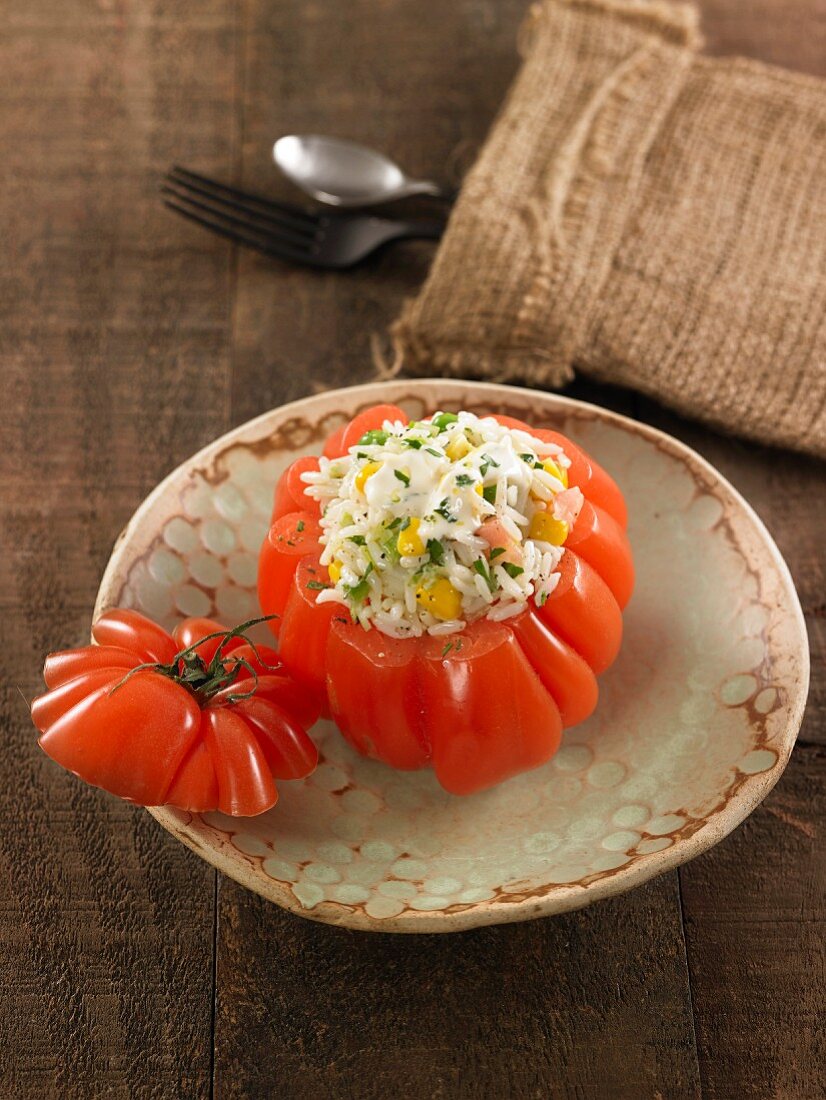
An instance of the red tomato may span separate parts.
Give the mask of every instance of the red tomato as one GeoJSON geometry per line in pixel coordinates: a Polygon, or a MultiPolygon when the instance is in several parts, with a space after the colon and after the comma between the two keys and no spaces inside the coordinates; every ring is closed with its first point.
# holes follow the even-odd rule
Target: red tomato
{"type": "Polygon", "coordinates": [[[325,696],[326,681],[325,660],[328,639],[333,617],[342,613],[341,605],[333,603],[316,603],[318,594],[329,582],[327,570],[319,564],[318,555],[303,558],[293,575],[283,614],[283,619],[279,633],[279,650],[282,660],[296,679],[321,697],[325,696]]]}
{"type": "Polygon", "coordinates": [[[622,610],[630,599],[634,585],[634,570],[630,547],[626,534],[618,522],[600,507],[591,504],[586,500],[581,512],[566,541],[566,548],[591,565],[610,589],[622,610]]]}
{"type": "MultiPolygon", "coordinates": [[[[499,422],[559,444],[570,458],[569,483],[580,488],[586,502],[565,543],[558,586],[542,607],[532,606],[507,622],[475,621],[459,634],[398,640],[351,622],[348,609],[337,603],[317,603],[318,590],[329,581],[320,562],[319,526],[304,513],[302,533],[297,532],[298,514],[284,515],[272,528],[260,557],[259,592],[264,612],[283,616],[271,626],[280,637],[280,658],[297,680],[325,693],[330,710],[344,737],[360,752],[402,770],[432,766],[442,786],[456,794],[470,794],[545,762],[558,748],[562,728],[584,721],[597,705],[597,676],[614,662],[622,639],[622,610],[633,589],[633,564],[624,528],[626,516],[622,494],[607,473],[565,437],[498,415],[499,422]]],[[[336,457],[387,420],[407,420],[403,413],[390,405],[365,411],[327,441],[325,455],[336,457]]],[[[501,535],[490,523],[480,534],[499,546],[501,535]]]]}
{"type": "Polygon", "coordinates": [[[452,647],[447,652],[444,638],[427,638],[423,644],[421,695],[432,753],[432,766],[441,785],[453,794],[471,794],[547,762],[557,750],[563,730],[557,706],[525,656],[513,631],[504,624],[481,620],[471,624],[462,634],[451,636],[452,647]]]}
{"type": "Polygon", "coordinates": [[[319,503],[306,493],[307,483],[302,480],[302,474],[312,471],[319,471],[319,461],[317,456],[305,456],[296,460],[285,470],[277,484],[272,519],[273,523],[282,516],[292,512],[308,512],[317,518],[320,514],[319,503]]]}
{"type": "MultiPolygon", "coordinates": [[[[274,523],[264,541],[259,555],[258,592],[260,605],[266,615],[276,615],[280,617],[285,607],[293,576],[302,558],[318,550],[318,541],[321,531],[318,521],[307,513],[289,513],[274,523]]],[[[280,620],[276,619],[271,628],[278,637],[280,630],[280,620]]]]}
{"type": "Polygon", "coordinates": [[[579,487],[590,502],[600,506],[614,518],[624,530],[627,525],[627,511],[623,495],[614,481],[600,465],[583,450],[559,432],[538,428],[533,428],[522,421],[505,415],[491,414],[496,421],[508,427],[522,430],[545,442],[553,443],[561,447],[571,462],[568,472],[569,485],[579,487]]]}
{"type": "Polygon", "coordinates": [[[314,768],[318,755],[305,730],[318,716],[318,708],[280,666],[274,649],[247,643],[242,636],[231,637],[219,653],[220,637],[198,644],[198,638],[227,629],[209,620],[188,620],[177,627],[174,638],[135,611],[117,610],[104,614],[92,628],[95,638],[116,640],[121,644],[93,646],[48,656],[44,670],[49,691],[32,702],[32,718],[41,733],[40,744],[53,759],[88,782],[141,805],[171,804],[195,812],[217,809],[229,814],[251,816],[269,808],[278,799],[274,780],[304,777],[314,768]],[[153,667],[132,671],[146,662],[153,667]],[[151,659],[161,653],[167,660],[151,659]]]}
{"type": "Polygon", "coordinates": [[[326,652],[326,674],[331,713],[343,735],[359,751],[399,769],[415,769],[423,767],[430,759],[430,747],[426,741],[422,722],[418,664],[419,645],[415,640],[390,638],[376,630],[365,631],[342,615],[338,604],[338,616],[332,627],[326,652]]]}
{"type": "Polygon", "coordinates": [[[323,455],[328,458],[336,458],[341,456],[346,453],[342,446],[343,437],[348,425],[345,423],[328,437],[323,450],[323,455]]]}
{"type": "Polygon", "coordinates": [[[377,405],[357,415],[346,427],[341,438],[341,445],[342,453],[346,453],[351,447],[357,445],[365,433],[375,429],[380,429],[385,421],[399,421],[404,424],[409,423],[409,418],[403,410],[393,405],[377,405]]]}

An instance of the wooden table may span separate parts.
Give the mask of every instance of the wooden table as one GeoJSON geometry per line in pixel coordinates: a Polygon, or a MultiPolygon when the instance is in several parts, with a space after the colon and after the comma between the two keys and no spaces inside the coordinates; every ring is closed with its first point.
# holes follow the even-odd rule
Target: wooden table
{"type": "MultiPolygon", "coordinates": [[[[5,256],[0,279],[0,348],[5,412],[0,453],[0,582],[3,752],[0,761],[0,1097],[189,1097],[428,1098],[433,1097],[814,1098],[823,1085],[826,718],[823,464],[722,438],[631,395],[579,383],[570,391],[665,427],[709,457],[753,502],[785,553],[799,588],[812,640],[814,679],[804,727],[787,772],[768,800],[736,833],[705,856],[627,895],[568,916],[447,937],[368,935],[339,931],[290,916],[221,877],[140,812],[79,784],[38,751],[22,697],[36,693],[43,653],[87,638],[93,600],[112,542],[146,492],[179,461],[230,427],[291,397],[371,377],[370,344],[424,277],[430,246],[406,244],[350,276],[325,276],[285,268],[236,251],[162,210],[158,176],[173,160],[278,193],[269,146],[282,132],[319,130],[355,136],[395,153],[412,172],[458,177],[477,149],[517,65],[513,41],[526,0],[63,0],[27,0],[3,11],[0,216],[5,256]]],[[[703,0],[708,45],[826,75],[825,0],[703,0]]]]}

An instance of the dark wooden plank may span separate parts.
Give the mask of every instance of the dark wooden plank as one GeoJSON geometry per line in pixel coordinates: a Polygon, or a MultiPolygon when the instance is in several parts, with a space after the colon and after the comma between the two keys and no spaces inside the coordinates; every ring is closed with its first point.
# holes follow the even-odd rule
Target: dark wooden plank
{"type": "Polygon", "coordinates": [[[222,883],[215,1095],[223,1100],[273,1095],[311,1097],[315,1100],[361,1100],[494,1097],[571,1098],[691,1097],[699,1095],[675,876],[670,874],[628,895],[581,912],[530,923],[486,928],[451,936],[363,934],[316,925],[284,913],[230,883],[222,883]]]}
{"type": "MultiPolygon", "coordinates": [[[[641,417],[683,439],[711,460],[744,494],[763,519],[789,564],[806,617],[812,653],[812,686],[800,740],[784,776],[764,804],[730,838],[679,871],[703,1093],[710,1098],[747,1100],[774,1097],[805,1098],[822,1095],[826,1057],[822,1030],[826,1011],[824,948],[826,924],[826,881],[822,837],[826,806],[823,801],[826,733],[826,566],[824,562],[826,469],[820,461],[722,437],[681,419],[640,398],[637,405],[641,417]]],[[[826,4],[821,0],[703,0],[702,7],[709,48],[716,53],[740,53],[826,77],[826,4]]]]}
{"type": "Polygon", "coordinates": [[[826,642],[824,618],[826,515],[815,503],[826,498],[826,466],[817,460],[723,437],[677,417],[646,400],[637,400],[640,417],[684,440],[715,464],[750,501],[778,542],[797,584],[808,625],[812,655],[812,686],[798,746],[783,777],[757,813],[721,845],[679,870],[703,1089],[709,1097],[763,1100],[766,1096],[810,1097],[820,1094],[823,1078],[822,1021],[826,1014],[823,974],[823,948],[826,925],[826,879],[821,836],[826,807],[822,798],[826,739],[826,642]]]}
{"type": "MultiPolygon", "coordinates": [[[[244,180],[247,185],[294,200],[301,195],[278,177],[271,158],[272,141],[285,132],[319,132],[357,139],[387,151],[411,173],[456,183],[480,144],[516,69],[515,34],[525,10],[524,0],[462,0],[458,3],[358,0],[304,4],[256,0],[247,7],[247,90],[244,120],[244,180]]],[[[411,242],[398,245],[346,276],[303,272],[241,254],[235,317],[235,378],[232,415],[235,421],[318,388],[355,383],[373,378],[371,343],[383,342],[387,325],[398,314],[403,298],[414,293],[423,280],[435,248],[431,243],[411,242]]],[[[430,214],[440,206],[428,204],[430,214]]]]}
{"type": "MultiPolygon", "coordinates": [[[[389,937],[339,932],[283,914],[225,880],[220,883],[216,1036],[216,1097],[224,1098],[296,1094],[316,1098],[523,1096],[693,1096],[699,1087],[676,879],[674,874],[625,900],[555,920],[483,930],[454,937],[389,937]]],[[[410,170],[439,177],[463,161],[482,139],[516,67],[515,32],[525,10],[522,0],[490,4],[477,0],[340,4],[327,0],[304,6],[257,1],[248,5],[243,177],[245,184],[287,195],[274,181],[268,150],[278,133],[299,130],[331,132],[366,140],[395,154],[410,170]]],[[[414,292],[429,263],[430,245],[395,250],[352,275],[325,277],[239,257],[232,418],[236,422],[315,387],[344,384],[372,377],[371,335],[383,333],[405,294],[414,292]]],[[[628,395],[578,382],[576,392],[629,409],[628,395]]]]}
{"type": "Polygon", "coordinates": [[[22,697],[36,693],[44,651],[86,639],[99,576],[115,536],[147,490],[172,466],[226,427],[229,407],[229,305],[231,269],[225,248],[164,212],[156,193],[160,173],[174,157],[229,173],[235,153],[235,0],[116,5],[35,1],[4,13],[0,60],[4,83],[0,128],[3,157],[0,208],[6,261],[0,271],[0,360],[6,408],[0,452],[0,721],[4,739],[0,768],[0,1096],[20,1098],[209,1096],[215,873],[160,830],[148,815],[95,792],[53,766],[38,750],[22,697]]]}
{"type": "Polygon", "coordinates": [[[821,746],[798,747],[777,789],[734,835],[680,872],[704,1093],[711,1100],[762,1100],[766,1097],[811,1098],[823,1095],[826,1039],[823,1023],[826,1016],[826,868],[823,845],[823,823],[826,818],[826,750],[821,746]]]}
{"type": "Polygon", "coordinates": [[[826,3],[822,0],[698,0],[708,53],[722,55],[742,55],[816,75],[823,75],[826,52],[826,3]]]}

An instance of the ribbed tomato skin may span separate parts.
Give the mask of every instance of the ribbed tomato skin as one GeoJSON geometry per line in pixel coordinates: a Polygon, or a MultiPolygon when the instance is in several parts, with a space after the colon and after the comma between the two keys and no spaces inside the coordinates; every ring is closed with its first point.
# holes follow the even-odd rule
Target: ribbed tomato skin
{"type": "MultiPolygon", "coordinates": [[[[471,794],[545,762],[558,748],[562,729],[585,720],[598,704],[597,677],[615,661],[622,639],[622,612],[634,588],[634,567],[626,531],[627,511],[620,488],[593,458],[562,435],[500,415],[498,421],[560,445],[571,460],[568,483],[581,489],[586,502],[565,544],[558,587],[542,607],[530,606],[520,617],[506,623],[477,622],[447,640],[430,638],[397,640],[350,623],[348,611],[337,604],[316,604],[318,594],[299,565],[308,560],[323,575],[309,536],[298,548],[285,546],[284,528],[273,529],[260,558],[259,591],[264,611],[282,616],[274,630],[282,639],[281,658],[299,680],[325,691],[330,711],[344,736],[359,752],[400,769],[433,767],[442,786],[456,794],[471,794]]],[[[328,439],[323,453],[336,458],[386,420],[408,420],[395,406],[378,406],[360,414],[328,439]]],[[[286,500],[290,488],[282,481],[275,500],[286,500]]],[[[282,517],[281,523],[295,524],[295,517],[282,517]]]]}

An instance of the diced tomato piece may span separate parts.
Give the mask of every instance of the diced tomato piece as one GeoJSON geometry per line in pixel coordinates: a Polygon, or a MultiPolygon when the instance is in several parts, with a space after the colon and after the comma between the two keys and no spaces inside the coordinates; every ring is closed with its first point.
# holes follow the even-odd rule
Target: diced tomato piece
{"type": "Polygon", "coordinates": [[[562,726],[558,708],[524,654],[513,631],[504,624],[483,620],[471,624],[463,634],[424,639],[421,672],[421,692],[426,726],[432,739],[432,763],[440,785],[454,794],[469,794],[492,786],[509,777],[544,764],[560,745],[562,726]]]}
{"type": "Polygon", "coordinates": [[[600,507],[615,519],[624,530],[627,526],[627,507],[622,493],[613,478],[586,452],[561,433],[544,429],[536,429],[531,432],[535,437],[546,442],[554,443],[561,447],[571,462],[568,472],[569,485],[579,487],[589,502],[600,507]]]}
{"type": "Polygon", "coordinates": [[[422,710],[417,677],[419,644],[416,639],[395,639],[376,630],[364,631],[360,625],[347,622],[339,611],[330,634],[327,652],[327,683],[332,715],[342,733],[357,750],[399,769],[415,769],[424,766],[429,758],[429,750],[422,729],[422,710]]]}

